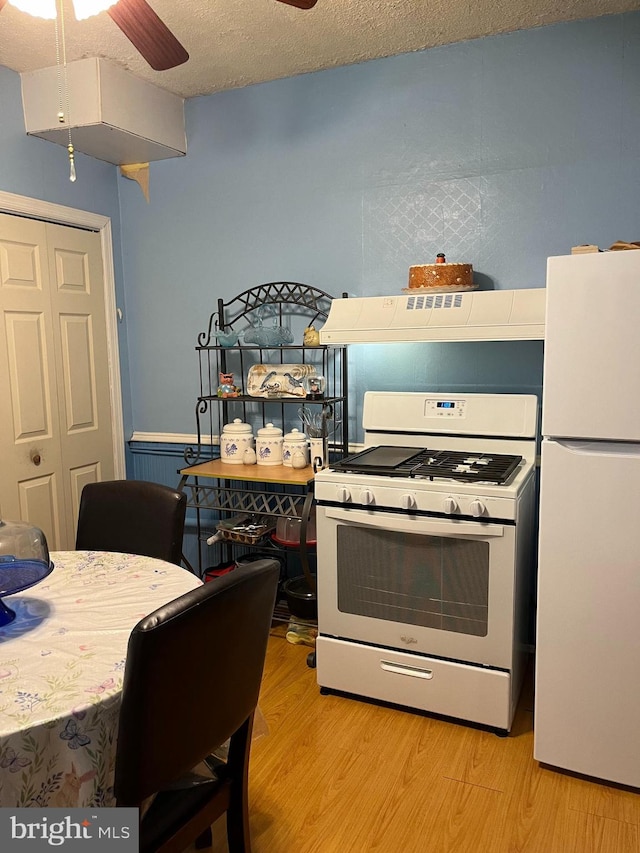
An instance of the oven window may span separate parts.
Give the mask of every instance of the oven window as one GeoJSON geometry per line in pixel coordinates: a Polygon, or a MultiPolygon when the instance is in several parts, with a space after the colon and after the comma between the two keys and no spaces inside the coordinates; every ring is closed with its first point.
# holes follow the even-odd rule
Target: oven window
{"type": "Polygon", "coordinates": [[[489,542],[393,532],[339,525],[337,529],[338,581],[338,607],[341,612],[477,636],[486,636],[488,628],[489,542]]]}

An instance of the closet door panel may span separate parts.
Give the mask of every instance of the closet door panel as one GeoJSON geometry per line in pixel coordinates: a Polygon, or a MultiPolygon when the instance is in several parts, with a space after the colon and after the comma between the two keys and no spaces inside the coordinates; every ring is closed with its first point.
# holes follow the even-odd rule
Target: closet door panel
{"type": "Polygon", "coordinates": [[[3,475],[0,479],[0,517],[31,522],[44,530],[51,550],[74,548],[79,495],[85,483],[114,477],[114,457],[101,238],[98,233],[0,213],[0,400],[0,457],[3,463],[3,475]]]}
{"type": "Polygon", "coordinates": [[[12,216],[0,215],[0,359],[0,444],[3,473],[0,483],[0,517],[27,520],[44,529],[51,550],[66,545],[63,530],[65,503],[62,489],[57,392],[54,326],[50,309],[46,227],[44,223],[12,216]]]}
{"type": "Polygon", "coordinates": [[[74,540],[77,515],[79,483],[114,478],[114,465],[108,354],[104,294],[104,281],[100,237],[98,233],[69,228],[49,223],[47,227],[48,255],[50,267],[51,305],[55,329],[57,365],[62,478],[66,504],[69,508],[68,540],[74,540]]]}

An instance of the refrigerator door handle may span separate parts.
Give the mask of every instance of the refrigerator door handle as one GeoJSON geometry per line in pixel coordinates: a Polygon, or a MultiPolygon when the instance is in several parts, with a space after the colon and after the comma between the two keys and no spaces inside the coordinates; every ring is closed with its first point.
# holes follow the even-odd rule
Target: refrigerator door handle
{"type": "Polygon", "coordinates": [[[580,455],[599,456],[608,456],[617,457],[624,456],[634,458],[640,457],[640,444],[636,443],[598,441],[555,439],[546,439],[546,441],[552,441],[569,452],[580,455]]]}

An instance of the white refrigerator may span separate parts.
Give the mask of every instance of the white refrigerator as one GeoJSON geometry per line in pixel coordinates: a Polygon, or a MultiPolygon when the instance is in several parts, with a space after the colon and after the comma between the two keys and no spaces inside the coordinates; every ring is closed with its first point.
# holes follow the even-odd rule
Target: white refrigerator
{"type": "Polygon", "coordinates": [[[548,258],[543,394],[534,738],[534,758],[543,763],[607,781],[640,787],[640,343],[640,249],[548,258]]]}

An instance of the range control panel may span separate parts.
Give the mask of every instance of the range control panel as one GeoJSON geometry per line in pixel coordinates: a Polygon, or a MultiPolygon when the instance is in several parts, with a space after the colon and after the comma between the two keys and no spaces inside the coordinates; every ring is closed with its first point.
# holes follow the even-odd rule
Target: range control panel
{"type": "Polygon", "coordinates": [[[462,493],[455,490],[455,483],[431,482],[427,490],[416,484],[394,481],[386,477],[386,482],[374,477],[359,478],[330,471],[323,471],[317,477],[315,483],[315,497],[320,505],[324,502],[368,510],[375,513],[376,509],[407,511],[432,512],[456,518],[466,516],[485,522],[495,518],[516,520],[517,502],[512,496],[499,497],[485,493],[462,493]]]}
{"type": "Polygon", "coordinates": [[[365,391],[363,410],[363,427],[366,434],[382,432],[405,434],[422,433],[499,437],[506,438],[534,438],[536,433],[538,410],[538,401],[536,395],[502,394],[481,394],[450,392],[445,390],[431,393],[411,392],[365,391]]]}
{"type": "Polygon", "coordinates": [[[454,399],[448,398],[446,399],[427,399],[425,403],[425,413],[427,417],[454,418],[464,418],[466,413],[466,401],[462,399],[454,399]]]}

